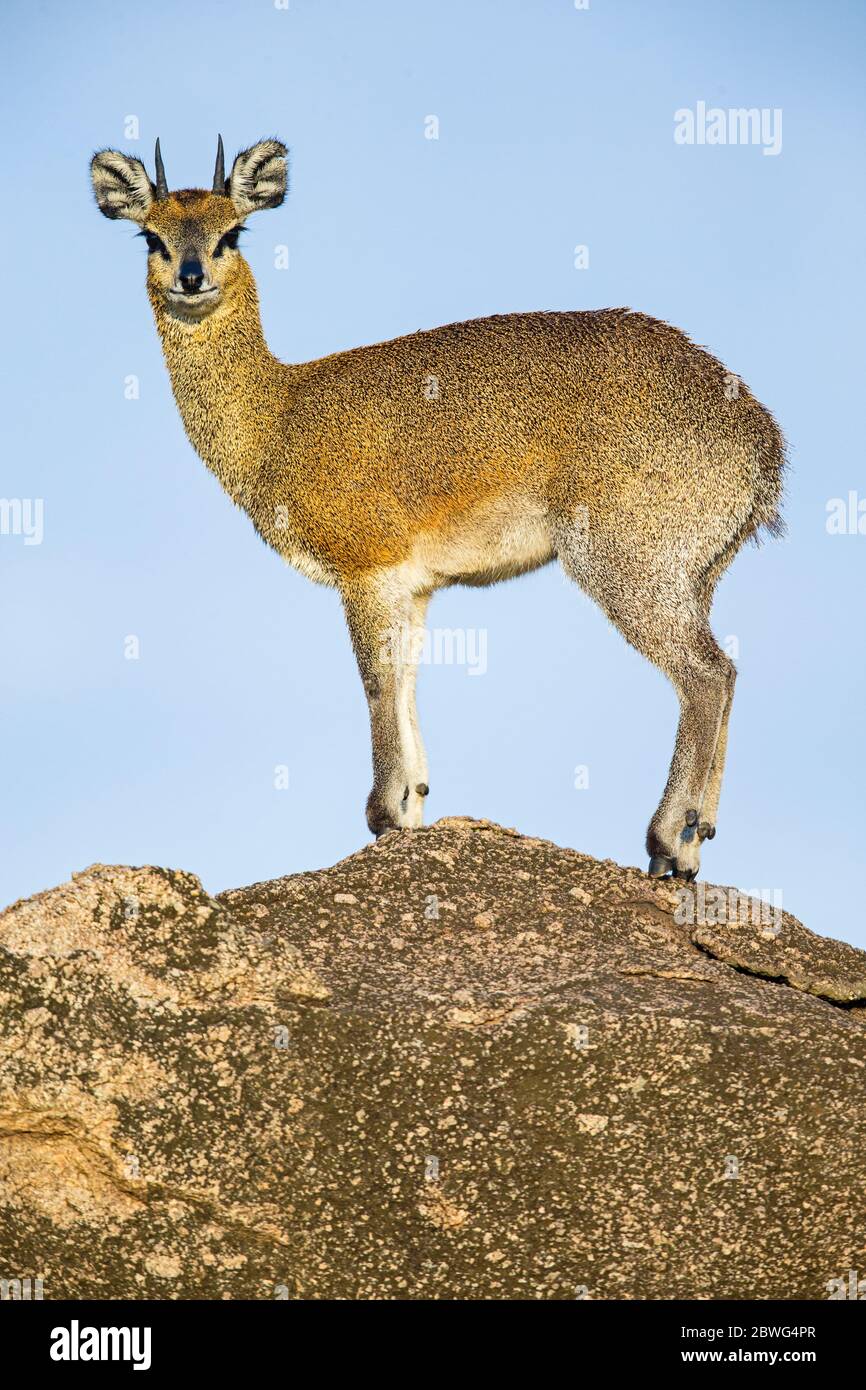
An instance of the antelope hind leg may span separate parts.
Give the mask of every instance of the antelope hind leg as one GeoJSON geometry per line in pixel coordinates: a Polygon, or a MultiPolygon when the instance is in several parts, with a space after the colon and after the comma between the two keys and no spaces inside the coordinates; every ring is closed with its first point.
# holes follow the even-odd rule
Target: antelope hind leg
{"type": "Polygon", "coordinates": [[[683,632],[664,660],[655,658],[672,680],[679,695],[681,710],[672,762],[665,791],[647,832],[650,876],[662,876],[669,872],[689,880],[696,877],[700,863],[700,846],[704,838],[712,838],[724,759],[724,738],[735,676],[733,665],[717,645],[708,627],[701,627],[690,633],[683,632]]]}

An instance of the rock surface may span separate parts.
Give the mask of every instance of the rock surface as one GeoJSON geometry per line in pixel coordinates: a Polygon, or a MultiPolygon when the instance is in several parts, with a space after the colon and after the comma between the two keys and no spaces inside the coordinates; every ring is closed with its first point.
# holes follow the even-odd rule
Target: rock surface
{"type": "Polygon", "coordinates": [[[866,1119],[866,953],[810,933],[794,919],[731,921],[733,895],[695,885],[685,889],[482,822],[448,819],[422,831],[389,834],[336,866],[208,898],[192,875],[160,869],[95,866],[0,916],[0,1278],[43,1277],[45,1298],[826,1299],[829,1281],[866,1269],[866,1119]]]}

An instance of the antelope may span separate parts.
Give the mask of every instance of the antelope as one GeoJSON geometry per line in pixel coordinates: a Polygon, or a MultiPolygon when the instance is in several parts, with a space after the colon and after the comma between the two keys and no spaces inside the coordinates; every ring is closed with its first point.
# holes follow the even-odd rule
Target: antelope
{"type": "Polygon", "coordinates": [[[623,636],[670,679],[681,703],[675,745],[664,793],[646,832],[650,876],[696,877],[702,842],[714,837],[736,670],[710,631],[709,612],[716,583],[746,540],[779,533],[785,443],[771,414],[717,359],[668,323],[627,309],[509,314],[461,322],[292,365],[274,358],[263,339],[255,280],[237,244],[249,214],[282,204],[287,190],[287,148],[279,139],[265,139],[238,154],[227,178],[221,136],[211,189],[169,190],[158,140],[153,183],[140,160],[108,148],[93,155],[91,170],[96,202],[105,217],[137,223],[147,245],[147,288],[179,413],[192,446],[269,546],[311,580],[338,588],[369,708],[374,782],[365,809],[372,833],[421,826],[429,775],[415,708],[416,653],[432,593],[453,584],[487,585],[535,570],[555,560],[599,606],[623,636]]]}

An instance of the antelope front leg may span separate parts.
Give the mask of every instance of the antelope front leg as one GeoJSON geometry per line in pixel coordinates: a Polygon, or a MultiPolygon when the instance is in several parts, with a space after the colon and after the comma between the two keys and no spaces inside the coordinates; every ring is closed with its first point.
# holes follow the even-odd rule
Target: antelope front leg
{"type": "Polygon", "coordinates": [[[370,830],[378,836],[388,829],[417,827],[423,823],[423,807],[428,788],[423,749],[417,731],[414,696],[414,679],[418,656],[417,622],[418,600],[389,574],[355,579],[342,587],[343,601],[352,642],[368,702],[370,716],[374,781],[365,812],[370,830]]]}

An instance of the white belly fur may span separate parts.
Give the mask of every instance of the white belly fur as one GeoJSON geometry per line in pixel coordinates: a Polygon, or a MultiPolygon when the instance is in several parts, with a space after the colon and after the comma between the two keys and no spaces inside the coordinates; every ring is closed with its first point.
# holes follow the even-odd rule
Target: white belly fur
{"type": "Polygon", "coordinates": [[[456,527],[439,533],[426,533],[419,538],[412,557],[413,566],[429,574],[434,586],[453,583],[485,584],[512,577],[548,563],[555,554],[546,508],[533,499],[510,497],[484,506],[456,527]]]}

